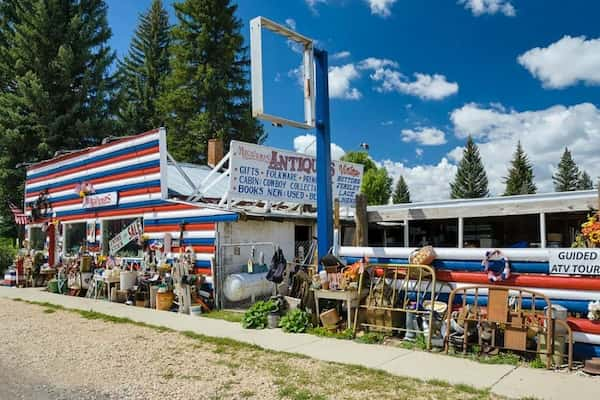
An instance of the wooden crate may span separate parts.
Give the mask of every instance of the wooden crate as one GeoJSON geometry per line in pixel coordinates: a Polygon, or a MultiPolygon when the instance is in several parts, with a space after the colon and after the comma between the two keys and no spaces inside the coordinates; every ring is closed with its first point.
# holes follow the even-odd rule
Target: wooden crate
{"type": "Polygon", "coordinates": [[[507,323],[508,313],[508,290],[499,288],[490,288],[488,292],[488,299],[487,316],[488,320],[492,322],[503,323],[507,323]]]}
{"type": "Polygon", "coordinates": [[[505,330],[504,341],[504,347],[506,348],[523,351],[526,350],[527,334],[527,328],[515,328],[507,326],[505,330]]]}

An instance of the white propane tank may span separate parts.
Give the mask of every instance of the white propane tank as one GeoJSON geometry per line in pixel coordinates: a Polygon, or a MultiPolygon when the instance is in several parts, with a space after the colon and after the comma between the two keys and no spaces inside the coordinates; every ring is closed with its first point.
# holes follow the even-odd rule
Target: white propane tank
{"type": "Polygon", "coordinates": [[[266,296],[272,293],[273,287],[273,283],[265,279],[267,274],[267,273],[250,274],[244,273],[230,274],[225,280],[223,290],[225,297],[232,302],[237,302],[254,297],[266,296]]]}

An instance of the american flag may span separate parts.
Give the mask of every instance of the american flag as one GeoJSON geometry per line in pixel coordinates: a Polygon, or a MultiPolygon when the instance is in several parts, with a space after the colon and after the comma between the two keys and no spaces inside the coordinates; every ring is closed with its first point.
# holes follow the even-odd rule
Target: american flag
{"type": "Polygon", "coordinates": [[[9,207],[14,217],[15,221],[16,224],[21,225],[26,225],[29,221],[29,217],[20,209],[15,205],[13,203],[9,203],[9,207]]]}

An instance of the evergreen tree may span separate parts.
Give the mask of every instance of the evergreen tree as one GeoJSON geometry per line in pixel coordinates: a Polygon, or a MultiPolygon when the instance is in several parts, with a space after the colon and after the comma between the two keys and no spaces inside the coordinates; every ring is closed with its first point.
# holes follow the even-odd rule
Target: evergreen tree
{"type": "Polygon", "coordinates": [[[159,102],[160,110],[164,113],[168,130],[169,148],[178,160],[192,162],[206,154],[208,138],[223,138],[226,148],[232,139],[256,143],[264,140],[264,132],[261,124],[252,117],[250,105],[250,92],[248,88],[248,70],[249,62],[243,36],[240,32],[243,23],[235,15],[237,6],[231,4],[231,0],[184,0],[174,5],[178,23],[172,30],[171,63],[172,72],[166,80],[166,88],[159,102]]]}
{"type": "Polygon", "coordinates": [[[366,195],[368,205],[381,205],[388,204],[389,202],[392,190],[392,179],[388,174],[386,169],[382,167],[382,168],[369,169],[363,176],[363,180],[361,188],[361,192],[366,195]]]}
{"type": "Polygon", "coordinates": [[[162,120],[157,109],[157,100],[162,95],[164,88],[164,82],[169,72],[169,57],[170,29],[167,12],[164,8],[161,0],[154,0],[149,10],[140,16],[139,23],[131,43],[128,55],[119,64],[119,75],[120,87],[118,116],[124,133],[131,134],[144,132],[161,126],[162,120]]]}
{"type": "MultiPolygon", "coordinates": [[[[106,44],[111,35],[106,16],[107,6],[102,0],[13,0],[0,2],[0,75],[3,80],[0,84],[0,203],[5,205],[8,200],[20,205],[22,201],[24,170],[16,168],[17,164],[51,158],[56,150],[80,148],[95,143],[111,132],[113,125],[111,103],[114,82],[108,75],[108,68],[115,57],[106,44]]],[[[1,212],[0,233],[14,232],[12,218],[5,207],[0,207],[1,212]]]]}
{"type": "Polygon", "coordinates": [[[536,192],[537,188],[533,181],[534,175],[532,166],[519,141],[510,167],[508,172],[508,176],[505,179],[506,188],[504,194],[504,196],[527,194],[533,194],[536,192]]]}
{"type": "Polygon", "coordinates": [[[586,171],[582,171],[579,176],[578,180],[577,189],[580,190],[590,190],[594,189],[594,185],[592,180],[590,176],[588,175],[586,171]]]}
{"type": "Polygon", "coordinates": [[[489,194],[488,187],[488,181],[484,167],[480,157],[479,150],[470,136],[467,139],[466,147],[463,151],[463,156],[458,166],[457,173],[454,182],[450,183],[451,194],[451,198],[455,199],[468,198],[478,198],[485,197],[489,194]]]}
{"type": "Polygon", "coordinates": [[[564,151],[558,166],[558,168],[552,178],[554,183],[555,191],[559,192],[572,191],[577,190],[580,176],[578,167],[572,157],[571,153],[567,147],[564,151]]]}
{"type": "Polygon", "coordinates": [[[407,185],[405,181],[403,176],[400,176],[395,189],[393,196],[393,204],[407,203],[411,203],[410,197],[410,193],[407,185]]]}

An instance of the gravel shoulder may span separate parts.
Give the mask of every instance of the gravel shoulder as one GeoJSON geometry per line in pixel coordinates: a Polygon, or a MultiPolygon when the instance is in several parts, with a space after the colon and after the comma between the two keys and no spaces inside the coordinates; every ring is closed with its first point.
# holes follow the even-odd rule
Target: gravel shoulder
{"type": "Polygon", "coordinates": [[[425,382],[393,376],[376,370],[318,361],[301,356],[264,350],[248,345],[226,340],[210,339],[195,335],[162,330],[125,323],[106,322],[95,315],[52,308],[4,299],[0,299],[0,335],[3,345],[0,358],[0,400],[9,399],[100,399],[284,399],[299,400],[376,398],[381,399],[458,399],[497,398],[487,393],[465,386],[451,386],[442,382],[425,382]]]}

